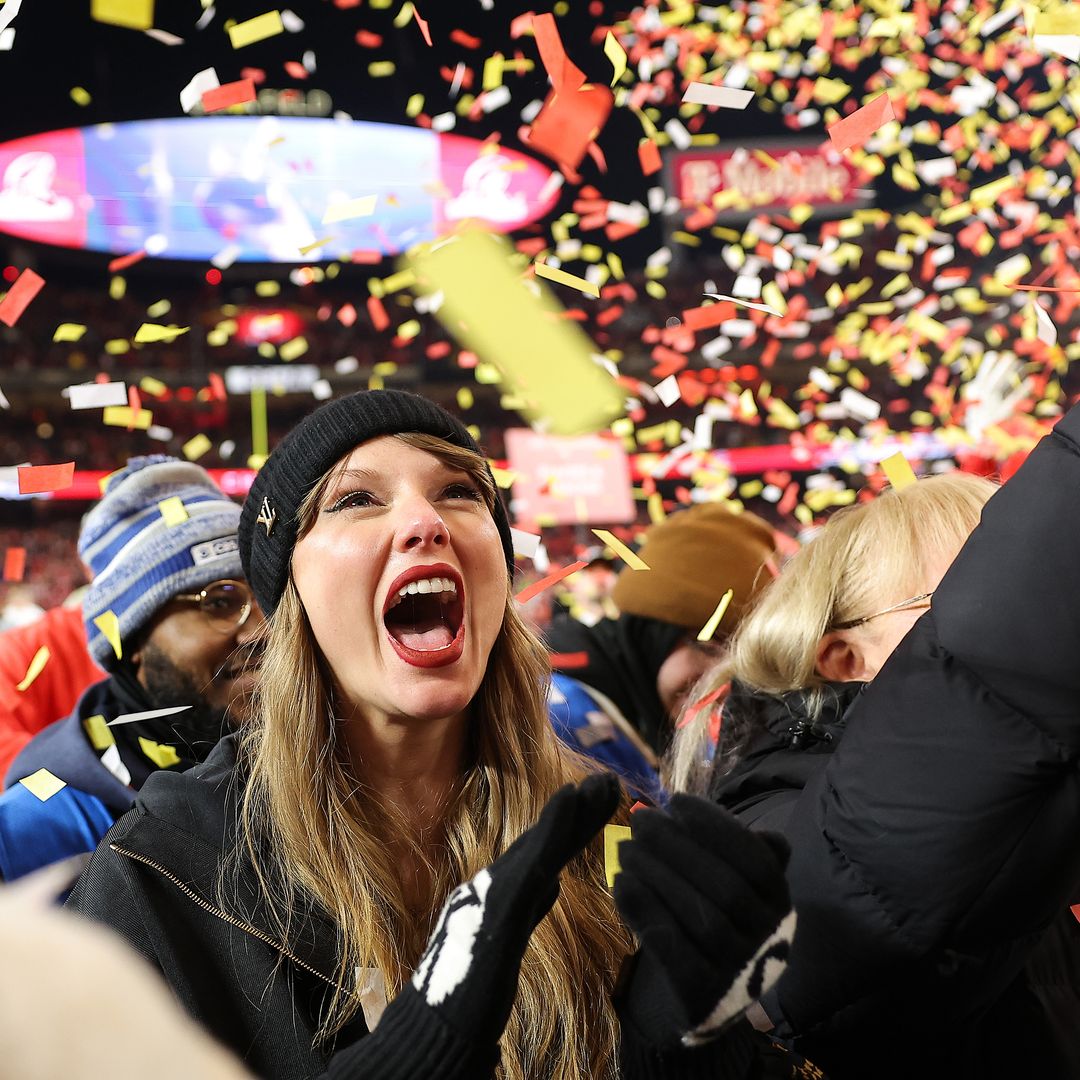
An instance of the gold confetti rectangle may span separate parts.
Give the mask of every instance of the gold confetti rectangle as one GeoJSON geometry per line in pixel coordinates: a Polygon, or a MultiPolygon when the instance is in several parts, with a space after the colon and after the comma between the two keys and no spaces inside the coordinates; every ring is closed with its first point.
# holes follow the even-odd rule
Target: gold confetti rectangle
{"type": "Polygon", "coordinates": [[[158,502],[158,508],[167,525],[171,527],[181,524],[189,520],[189,515],[180,496],[173,496],[158,502]]]}
{"type": "Polygon", "coordinates": [[[543,263],[538,262],[534,265],[537,276],[577,289],[596,298],[600,298],[599,286],[590,282],[583,278],[543,263]]]}
{"type": "Polygon", "coordinates": [[[41,646],[35,653],[23,678],[17,685],[16,689],[21,692],[25,691],[38,677],[50,659],[51,653],[47,646],[41,646]]]}
{"type": "Polygon", "coordinates": [[[202,456],[212,448],[212,442],[205,434],[200,433],[183,444],[182,451],[188,460],[195,460],[202,456]]]}
{"type": "Polygon", "coordinates": [[[595,535],[634,571],[648,570],[651,568],[635,552],[624,544],[609,531],[598,529],[592,529],[595,535]]]}
{"type": "Polygon", "coordinates": [[[592,359],[593,345],[579,327],[563,317],[563,309],[542,286],[537,296],[512,265],[513,249],[505,239],[475,230],[410,253],[409,260],[421,287],[430,292],[443,291],[444,300],[436,316],[467,348],[500,370],[508,391],[525,401],[522,411],[530,420],[545,421],[549,433],[564,435],[591,433],[606,427],[624,411],[625,395],[617,382],[592,359]]]}
{"type": "Polygon", "coordinates": [[[41,801],[45,802],[65,787],[66,783],[43,767],[34,773],[20,780],[19,783],[41,801]]]}
{"type": "Polygon", "coordinates": [[[613,888],[615,877],[621,872],[618,850],[620,844],[631,837],[631,828],[627,826],[607,824],[604,829],[604,846],[605,872],[608,889],[613,888]]]}
{"type": "Polygon", "coordinates": [[[917,482],[917,477],[903,453],[899,451],[880,461],[881,467],[893,488],[899,491],[917,482]]]}
{"type": "Polygon", "coordinates": [[[733,597],[733,589],[729,588],[724,594],[712,615],[697,635],[697,640],[701,642],[711,641],[723,618],[733,597]]]}
{"type": "Polygon", "coordinates": [[[238,49],[267,38],[284,32],[284,28],[280,14],[278,10],[273,10],[231,26],[228,31],[231,43],[234,49],[238,49]]]}
{"type": "Polygon", "coordinates": [[[360,217],[369,216],[375,212],[378,195],[366,195],[329,206],[324,213],[321,224],[328,224],[360,217]]]}

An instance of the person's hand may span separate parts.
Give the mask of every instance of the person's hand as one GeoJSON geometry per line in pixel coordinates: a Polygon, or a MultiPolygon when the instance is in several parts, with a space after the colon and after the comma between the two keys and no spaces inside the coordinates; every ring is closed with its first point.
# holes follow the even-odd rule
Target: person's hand
{"type": "Polygon", "coordinates": [[[785,966],[796,923],[784,875],[790,851],[782,836],[751,832],[727,812],[701,797],[674,795],[667,812],[642,808],[631,817],[632,837],[619,846],[621,870],[614,884],[614,902],[641,945],[616,1003],[621,1017],[648,1043],[659,1048],[696,1046],[717,1036],[777,981],[785,966]]]}
{"type": "Polygon", "coordinates": [[[328,1073],[334,1078],[398,1076],[403,1043],[414,1051],[409,1060],[428,1080],[475,1080],[492,1074],[498,1062],[498,1041],[506,1025],[517,992],[520,964],[531,934],[559,897],[559,872],[595,837],[617,807],[622,789],[613,774],[600,774],[561,789],[549,800],[536,824],[521,835],[501,857],[450,894],[414,975],[385,1010],[375,1032],[333,1057],[328,1073]]]}

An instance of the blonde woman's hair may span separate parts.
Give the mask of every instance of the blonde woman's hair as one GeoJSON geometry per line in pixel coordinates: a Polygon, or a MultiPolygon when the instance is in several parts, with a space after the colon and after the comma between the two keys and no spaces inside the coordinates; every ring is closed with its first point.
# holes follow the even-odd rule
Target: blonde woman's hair
{"type": "MultiPolygon", "coordinates": [[[[391,999],[418,963],[435,918],[451,889],[496,859],[536,819],[548,799],[561,785],[584,778],[589,766],[558,743],[548,718],[546,693],[549,671],[546,651],[518,616],[508,584],[503,623],[471,710],[467,756],[457,792],[445,812],[440,858],[433,863],[405,822],[365,784],[362,762],[350,761],[334,710],[331,675],[315,640],[292,578],[268,624],[254,718],[242,733],[241,760],[248,776],[240,811],[243,860],[252,862],[284,942],[305,910],[322,909],[337,924],[340,946],[335,991],[316,1038],[324,1044],[357,1013],[356,971],[369,967],[381,972],[391,999]],[[434,883],[425,911],[409,911],[389,847],[405,838],[434,883]]],[[[518,994],[501,1042],[500,1076],[513,1080],[543,1077],[615,1077],[619,1028],[610,999],[620,964],[632,946],[605,886],[601,844],[594,843],[562,873],[560,898],[532,936],[522,962],[518,994]]],[[[393,436],[471,474],[490,510],[497,495],[481,456],[430,436],[412,433],[393,436]]],[[[317,484],[299,510],[299,538],[309,530],[338,465],[317,484]]]]}
{"type": "MultiPolygon", "coordinates": [[[[810,717],[820,715],[828,685],[815,669],[820,638],[840,624],[864,617],[920,592],[934,562],[944,553],[958,550],[979,522],[983,507],[997,488],[991,481],[958,471],[920,480],[900,490],[890,489],[872,501],[839,510],[763,590],[751,614],[739,625],[724,659],[706,675],[688,700],[698,702],[735,680],[751,690],[773,695],[808,690],[810,717]]],[[[710,777],[730,769],[750,734],[730,710],[726,713],[714,762],[708,762],[710,718],[723,703],[704,708],[689,705],[665,764],[665,781],[671,790],[704,793],[710,777]]]]}

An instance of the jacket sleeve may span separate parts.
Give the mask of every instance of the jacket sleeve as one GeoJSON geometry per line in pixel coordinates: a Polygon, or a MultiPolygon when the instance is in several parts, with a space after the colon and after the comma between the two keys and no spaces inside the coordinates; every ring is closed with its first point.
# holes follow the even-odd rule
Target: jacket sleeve
{"type": "Polygon", "coordinates": [[[799,925],[789,965],[766,1008],[797,1034],[823,1028],[899,974],[924,980],[929,992],[941,991],[944,970],[958,959],[976,967],[996,949],[1039,932],[1070,901],[1080,876],[1080,848],[1075,841],[1080,804],[1080,414],[1077,408],[1044,438],[1015,477],[987,505],[980,523],[934,595],[932,609],[915,626],[850,712],[845,738],[825,769],[804,790],[789,825],[793,854],[788,873],[799,925]]]}

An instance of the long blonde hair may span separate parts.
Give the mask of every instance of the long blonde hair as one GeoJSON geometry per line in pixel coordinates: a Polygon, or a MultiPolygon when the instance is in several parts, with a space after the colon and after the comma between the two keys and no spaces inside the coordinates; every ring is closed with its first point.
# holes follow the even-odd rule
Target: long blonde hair
{"type": "MultiPolygon", "coordinates": [[[[930,564],[944,552],[958,550],[979,522],[983,506],[997,488],[990,480],[959,472],[923,479],[900,490],[890,489],[872,501],[838,510],[821,530],[784,566],[781,574],[765,587],[750,615],[739,625],[724,659],[704,677],[689,699],[693,703],[714,696],[733,680],[752,690],[775,696],[798,690],[808,691],[810,716],[820,714],[827,685],[815,669],[820,638],[839,624],[863,617],[918,591],[929,574],[930,564]]],[[[696,708],[691,704],[681,721],[665,766],[665,779],[670,789],[703,793],[712,774],[730,767],[749,734],[734,715],[726,712],[716,761],[708,764],[709,726],[714,708],[696,708]]]]}
{"type": "MultiPolygon", "coordinates": [[[[316,1038],[325,1042],[357,1013],[356,970],[371,967],[381,972],[391,998],[416,965],[435,918],[451,889],[497,858],[536,819],[549,796],[565,783],[582,778],[589,767],[559,744],[549,722],[545,695],[549,673],[546,651],[518,616],[508,583],[503,623],[471,710],[468,753],[457,793],[444,815],[444,845],[434,864],[403,821],[365,785],[362,762],[350,761],[335,716],[331,678],[291,578],[268,624],[254,719],[242,732],[241,759],[248,773],[240,817],[245,856],[252,861],[284,941],[289,941],[290,922],[313,902],[334,920],[340,935],[337,987],[316,1038]],[[426,911],[410,913],[387,841],[407,842],[434,884],[426,911]]],[[[632,945],[604,885],[602,844],[595,843],[563,872],[559,900],[533,934],[523,959],[518,994],[502,1039],[500,1075],[509,1079],[615,1076],[618,1026],[610,999],[619,966],[632,945]]],[[[394,437],[472,475],[490,510],[497,495],[480,456],[430,436],[411,433],[394,437]]],[[[299,538],[309,530],[335,466],[312,491],[298,512],[299,538]]]]}

